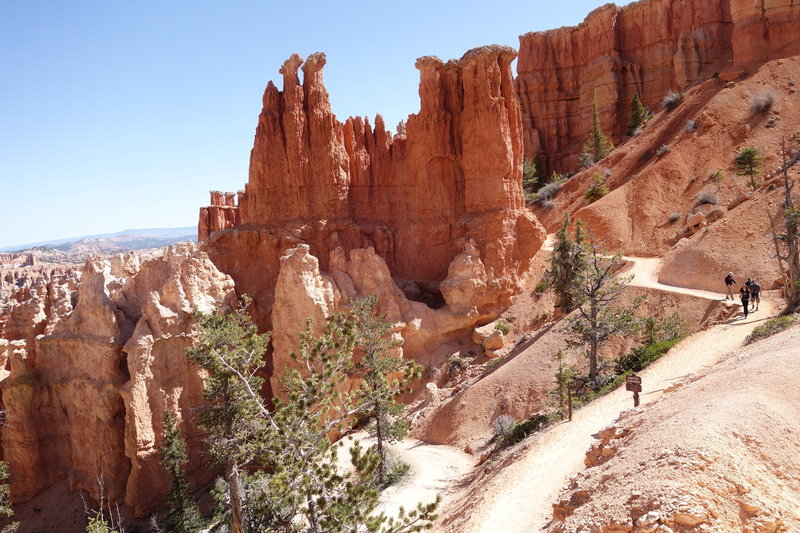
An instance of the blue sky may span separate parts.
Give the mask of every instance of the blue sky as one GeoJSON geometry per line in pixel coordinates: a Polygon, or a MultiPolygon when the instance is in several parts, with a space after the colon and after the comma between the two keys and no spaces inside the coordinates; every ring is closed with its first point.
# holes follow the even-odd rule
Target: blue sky
{"type": "Polygon", "coordinates": [[[562,2],[522,1],[479,1],[330,2],[206,1],[27,0],[0,2],[0,164],[0,247],[79,235],[114,232],[129,228],[195,226],[199,206],[207,205],[209,189],[240,190],[247,180],[248,160],[264,88],[269,80],[279,80],[278,68],[294,51],[304,56],[320,50],[329,58],[323,75],[338,119],[353,115],[370,116],[381,113],[390,127],[419,109],[417,56],[436,55],[445,60],[459,57],[468,49],[495,42],[518,48],[518,34],[580,23],[601,2],[584,0],[562,2]]]}

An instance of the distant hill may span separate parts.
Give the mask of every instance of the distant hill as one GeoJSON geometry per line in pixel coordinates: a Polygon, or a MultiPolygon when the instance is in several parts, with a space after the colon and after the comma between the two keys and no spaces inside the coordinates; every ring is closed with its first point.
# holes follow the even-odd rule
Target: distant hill
{"type": "Polygon", "coordinates": [[[1,248],[0,251],[20,251],[34,248],[43,249],[50,249],[74,253],[113,253],[131,250],[137,250],[161,247],[180,242],[197,240],[197,227],[182,227],[180,228],[163,228],[129,229],[114,233],[92,235],[24,244],[1,248]]]}

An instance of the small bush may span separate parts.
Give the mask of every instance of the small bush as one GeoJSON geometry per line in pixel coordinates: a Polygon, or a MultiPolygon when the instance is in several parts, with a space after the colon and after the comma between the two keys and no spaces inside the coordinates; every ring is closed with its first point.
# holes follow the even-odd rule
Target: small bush
{"type": "Polygon", "coordinates": [[[584,195],[586,200],[591,203],[601,198],[610,192],[605,184],[606,178],[599,173],[595,173],[592,179],[592,182],[584,195]]]}
{"type": "Polygon", "coordinates": [[[549,289],[550,285],[550,281],[548,279],[544,279],[538,283],[535,287],[534,291],[538,294],[540,294],[544,292],[549,289]]]}
{"type": "Polygon", "coordinates": [[[505,359],[501,357],[497,357],[499,358],[492,359],[486,363],[485,368],[485,372],[491,371],[492,370],[497,367],[501,366],[505,359]]]}
{"type": "Polygon", "coordinates": [[[674,223],[678,221],[681,217],[680,213],[675,212],[668,214],[668,219],[670,223],[674,223]]]}
{"type": "Polygon", "coordinates": [[[678,107],[682,103],[685,95],[681,92],[676,92],[669,90],[662,100],[661,104],[662,108],[666,111],[671,111],[678,107]]]}
{"type": "Polygon", "coordinates": [[[696,130],[698,124],[696,120],[687,120],[684,127],[684,131],[687,133],[690,133],[696,130]]]}
{"type": "Polygon", "coordinates": [[[552,181],[548,183],[543,186],[535,193],[534,197],[534,201],[542,205],[548,201],[552,202],[552,199],[559,190],[565,181],[563,179],[558,181],[552,181]]]}
{"type": "Polygon", "coordinates": [[[659,147],[656,152],[656,156],[660,158],[661,157],[671,150],[671,146],[664,144],[659,147]]]}
{"type": "Polygon", "coordinates": [[[400,484],[405,478],[407,478],[411,471],[411,466],[407,463],[399,460],[391,464],[389,471],[386,474],[383,481],[377,488],[382,490],[391,486],[400,484]]]}
{"type": "Polygon", "coordinates": [[[573,396],[573,408],[576,409],[585,405],[596,399],[609,393],[616,389],[624,383],[627,377],[631,372],[629,371],[622,374],[614,376],[603,376],[607,379],[601,382],[602,376],[598,376],[597,387],[592,387],[585,383],[581,384],[579,380],[573,381],[577,388],[574,387],[575,392],[573,396]]]}
{"type": "Polygon", "coordinates": [[[797,320],[795,315],[790,315],[786,316],[779,316],[769,320],[763,324],[754,328],[751,334],[747,338],[745,343],[748,344],[764,339],[788,328],[795,324],[797,320]]]}
{"type": "Polygon", "coordinates": [[[504,321],[500,321],[495,324],[495,330],[499,331],[504,335],[508,335],[510,328],[508,324],[504,321]]]}
{"type": "Polygon", "coordinates": [[[471,363],[473,358],[463,357],[458,353],[454,353],[456,354],[451,355],[448,361],[447,370],[449,376],[451,376],[459,374],[469,367],[470,363],[471,363]]]}
{"type": "Polygon", "coordinates": [[[712,181],[716,183],[721,183],[724,179],[724,175],[721,170],[718,170],[714,171],[709,171],[708,176],[708,180],[712,181]]]}
{"type": "Polygon", "coordinates": [[[701,191],[696,197],[697,205],[718,205],[718,200],[716,194],[711,191],[701,191]]]}
{"type": "Polygon", "coordinates": [[[644,320],[641,331],[644,344],[653,344],[660,342],[685,338],[689,333],[688,323],[676,312],[662,319],[648,318],[644,320]]]}
{"type": "Polygon", "coordinates": [[[749,110],[754,114],[758,113],[765,114],[770,110],[775,101],[775,95],[771,90],[767,90],[757,94],[752,94],[750,97],[749,110]]]}
{"type": "Polygon", "coordinates": [[[492,426],[495,431],[495,435],[502,440],[506,439],[510,434],[512,429],[518,422],[513,416],[506,414],[501,414],[492,421],[492,426]]]}
{"type": "Polygon", "coordinates": [[[551,199],[546,199],[539,202],[538,202],[541,206],[547,209],[552,209],[555,205],[554,201],[551,199]]]}
{"type": "Polygon", "coordinates": [[[553,415],[543,414],[537,414],[524,421],[514,423],[509,429],[507,433],[502,439],[500,443],[503,446],[510,446],[519,442],[532,433],[551,421],[553,415]]]}
{"type": "Polygon", "coordinates": [[[615,372],[622,375],[626,372],[638,372],[665,354],[670,349],[681,340],[682,336],[674,339],[658,342],[644,347],[636,348],[627,355],[619,358],[615,361],[615,372]]]}

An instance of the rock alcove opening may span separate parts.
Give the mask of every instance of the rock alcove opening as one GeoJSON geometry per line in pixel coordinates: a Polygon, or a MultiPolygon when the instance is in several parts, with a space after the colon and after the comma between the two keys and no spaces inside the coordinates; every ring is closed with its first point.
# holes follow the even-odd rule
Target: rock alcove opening
{"type": "Polygon", "coordinates": [[[394,279],[395,282],[409,300],[415,301],[423,303],[432,309],[440,309],[446,305],[445,300],[439,288],[439,284],[435,282],[423,280],[408,280],[394,279]]]}

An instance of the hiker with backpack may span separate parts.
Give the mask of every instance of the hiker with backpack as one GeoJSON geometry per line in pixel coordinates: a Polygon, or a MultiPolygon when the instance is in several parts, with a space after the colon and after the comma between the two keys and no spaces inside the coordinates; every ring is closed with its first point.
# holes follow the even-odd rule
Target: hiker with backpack
{"type": "Polygon", "coordinates": [[[749,287],[750,297],[751,295],[752,304],[754,307],[753,311],[757,311],[759,306],[760,300],[760,294],[761,288],[759,284],[758,284],[756,280],[752,280],[749,287]]]}
{"type": "Polygon", "coordinates": [[[724,281],[726,285],[727,290],[727,294],[726,299],[731,298],[729,299],[734,300],[732,292],[732,285],[737,283],[733,276],[733,272],[729,272],[724,281]]]}
{"type": "Polygon", "coordinates": [[[744,318],[746,319],[749,312],[749,308],[750,292],[747,286],[743,285],[740,289],[740,297],[743,308],[744,318]]]}

